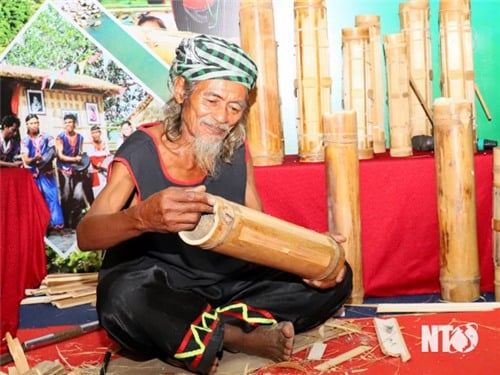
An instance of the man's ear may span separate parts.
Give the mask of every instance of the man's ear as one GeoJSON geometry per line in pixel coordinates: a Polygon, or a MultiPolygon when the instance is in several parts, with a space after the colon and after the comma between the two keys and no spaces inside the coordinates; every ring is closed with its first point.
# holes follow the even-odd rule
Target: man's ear
{"type": "Polygon", "coordinates": [[[173,91],[173,95],[177,103],[182,104],[184,101],[185,91],[184,86],[185,82],[185,78],[181,76],[177,76],[174,82],[173,91]]]}

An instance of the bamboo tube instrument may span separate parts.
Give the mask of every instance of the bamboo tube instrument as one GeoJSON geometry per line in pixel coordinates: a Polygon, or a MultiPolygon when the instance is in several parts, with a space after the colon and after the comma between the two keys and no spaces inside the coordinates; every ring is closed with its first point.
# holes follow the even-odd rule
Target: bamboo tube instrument
{"type": "Polygon", "coordinates": [[[468,1],[460,0],[440,0],[439,5],[439,24],[440,46],[441,76],[441,88],[443,96],[459,100],[463,99],[469,101],[472,105],[472,126],[474,151],[477,151],[475,89],[475,78],[473,56],[473,46],[470,16],[470,5],[468,1]]]}
{"type": "Polygon", "coordinates": [[[424,107],[414,91],[409,91],[409,109],[411,137],[421,135],[432,135],[432,129],[431,124],[425,112],[425,108],[431,108],[433,95],[432,88],[432,84],[433,76],[429,19],[430,15],[429,4],[429,0],[412,0],[400,4],[399,10],[401,31],[405,37],[407,48],[406,52],[408,57],[409,77],[415,84],[416,88],[422,97],[424,107]]]}
{"type": "Polygon", "coordinates": [[[372,106],[368,96],[371,85],[369,49],[369,27],[364,27],[342,28],[343,86],[342,90],[344,110],[356,110],[357,127],[358,155],[359,159],[369,159],[374,158],[372,126],[372,106]]]}
{"type": "Polygon", "coordinates": [[[240,36],[242,48],[249,53],[254,60],[259,70],[256,86],[256,90],[252,91],[250,99],[251,105],[247,121],[247,132],[249,145],[254,165],[258,166],[277,165],[282,164],[284,152],[283,135],[278,87],[277,48],[275,34],[272,0],[240,0],[240,36]]]}
{"type": "Polygon", "coordinates": [[[329,75],[329,49],[326,8],[324,0],[294,0],[294,7],[295,33],[297,77],[295,84],[298,102],[298,150],[300,162],[318,162],[324,160],[322,112],[330,112],[331,102],[331,91],[332,81],[329,75]]]}
{"type": "Polygon", "coordinates": [[[292,273],[306,279],[323,280],[334,279],[342,268],[345,260],[344,251],[341,245],[329,236],[282,220],[216,196],[216,202],[213,214],[202,215],[198,225],[191,231],[185,231],[179,232],[180,238],[189,245],[197,246],[247,261],[292,273]]]}
{"type": "Polygon", "coordinates": [[[476,194],[474,174],[474,155],[472,139],[471,103],[465,100],[456,101],[450,98],[437,98],[434,103],[434,132],[435,144],[434,148],[436,165],[437,199],[440,246],[440,281],[442,298],[447,301],[454,302],[470,302],[478,299],[480,295],[480,278],[476,214],[476,194]]]}
{"type": "Polygon", "coordinates": [[[384,113],[384,98],[382,65],[383,61],[383,56],[381,36],[380,16],[376,15],[357,15],[355,18],[355,27],[364,26],[369,28],[369,42],[370,48],[369,52],[371,83],[371,87],[368,91],[368,98],[371,102],[372,110],[372,121],[373,151],[376,153],[384,153],[386,150],[386,143],[384,113]]]}
{"type": "Polygon", "coordinates": [[[364,297],[361,237],[360,199],[359,176],[359,162],[357,150],[357,127],[355,111],[343,111],[324,115],[325,143],[325,160],[327,191],[328,215],[328,226],[330,232],[342,233],[346,238],[346,242],[342,244],[345,251],[346,259],[353,271],[353,289],[351,295],[351,303],[363,303],[364,297]]]}
{"type": "Polygon", "coordinates": [[[494,283],[495,287],[495,300],[500,302],[500,147],[495,147],[493,150],[493,221],[493,256],[495,271],[494,283]]]}
{"type": "Polygon", "coordinates": [[[402,33],[384,35],[384,44],[386,60],[387,78],[387,90],[390,136],[390,155],[394,157],[404,157],[412,155],[411,131],[409,113],[409,72],[405,38],[402,33]]]}

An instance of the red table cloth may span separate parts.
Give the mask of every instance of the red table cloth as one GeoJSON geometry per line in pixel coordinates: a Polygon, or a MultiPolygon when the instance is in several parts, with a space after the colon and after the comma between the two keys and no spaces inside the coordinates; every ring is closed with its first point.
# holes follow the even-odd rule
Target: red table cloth
{"type": "MultiPolygon", "coordinates": [[[[435,162],[433,153],[420,153],[410,157],[399,158],[391,157],[387,154],[376,154],[374,159],[360,161],[360,191],[361,227],[364,289],[366,296],[388,296],[431,293],[439,293],[439,229],[437,211],[437,198],[435,162]]],[[[328,226],[325,163],[299,163],[297,156],[287,156],[281,166],[255,167],[256,183],[262,199],[265,212],[282,219],[321,232],[327,231],[328,226]]],[[[493,292],[494,269],[491,220],[492,216],[493,164],[491,152],[475,154],[475,170],[478,242],[481,277],[481,292],[493,292]]]]}

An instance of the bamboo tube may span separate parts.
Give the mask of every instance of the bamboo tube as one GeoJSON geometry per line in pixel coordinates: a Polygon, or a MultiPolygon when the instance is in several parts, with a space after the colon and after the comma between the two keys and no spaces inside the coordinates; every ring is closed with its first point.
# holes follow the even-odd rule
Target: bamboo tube
{"type": "Polygon", "coordinates": [[[375,153],[384,153],[386,150],[386,143],[384,113],[384,104],[383,75],[382,66],[383,58],[380,21],[380,16],[376,15],[357,15],[355,18],[355,27],[364,26],[369,27],[369,38],[370,52],[369,57],[370,61],[371,87],[368,92],[368,97],[372,107],[372,122],[371,122],[373,141],[373,149],[375,153]]]}
{"type": "Polygon", "coordinates": [[[495,147],[493,150],[493,222],[493,255],[495,270],[495,276],[494,280],[495,288],[495,300],[500,302],[500,147],[495,147]]]}
{"type": "MultiPolygon", "coordinates": [[[[399,10],[401,31],[404,35],[406,40],[409,69],[409,76],[414,82],[419,93],[420,93],[426,108],[431,108],[433,96],[432,87],[433,74],[432,67],[431,40],[429,22],[430,13],[428,0],[412,0],[400,4],[399,10]]],[[[419,135],[432,135],[432,130],[431,123],[427,117],[425,110],[414,91],[409,91],[409,97],[410,121],[411,137],[419,135]]]]}
{"type": "Polygon", "coordinates": [[[326,280],[335,278],[344,264],[344,249],[329,236],[282,220],[216,196],[216,203],[214,207],[214,214],[203,215],[194,230],[180,232],[179,236],[185,243],[258,264],[278,269],[295,274],[307,279],[326,280]]]}
{"type": "Polygon", "coordinates": [[[351,265],[353,272],[353,290],[351,296],[351,303],[363,303],[364,295],[362,264],[359,180],[359,162],[357,150],[357,124],[355,111],[342,111],[331,114],[324,114],[323,119],[325,135],[325,160],[328,212],[328,223],[329,231],[343,234],[347,239],[343,246],[347,262],[351,265]]]}
{"type": "Polygon", "coordinates": [[[472,104],[472,123],[474,152],[477,152],[475,89],[475,79],[473,57],[473,49],[472,34],[470,18],[470,2],[463,0],[440,0],[439,7],[439,24],[440,46],[441,76],[441,87],[442,95],[457,100],[465,99],[472,104]]]}
{"type": "Polygon", "coordinates": [[[343,100],[344,110],[352,110],[356,111],[357,127],[358,155],[359,159],[370,159],[374,157],[372,127],[368,125],[372,118],[372,108],[369,102],[368,95],[371,85],[369,50],[369,27],[355,27],[353,28],[342,28],[342,35],[343,75],[343,100]]]}
{"type": "Polygon", "coordinates": [[[251,94],[250,102],[253,103],[249,111],[247,122],[247,133],[250,151],[254,165],[258,166],[277,165],[282,164],[284,155],[283,132],[280,110],[280,104],[278,88],[277,49],[274,26],[274,21],[272,0],[240,0],[240,36],[242,48],[249,53],[254,60],[259,70],[256,87],[251,94]]]}
{"type": "Polygon", "coordinates": [[[434,123],[435,151],[438,213],[440,244],[440,281],[442,298],[447,301],[456,302],[469,302],[478,299],[480,295],[480,277],[477,235],[476,210],[476,194],[474,174],[474,158],[472,138],[471,103],[464,100],[456,101],[450,98],[437,98],[434,103],[434,123]]]}
{"type": "Polygon", "coordinates": [[[299,162],[316,162],[324,160],[322,112],[330,112],[331,100],[331,88],[332,82],[329,73],[329,51],[326,8],[324,0],[294,0],[295,35],[297,70],[297,78],[295,82],[298,100],[298,130],[299,162]]]}
{"type": "Polygon", "coordinates": [[[405,38],[402,33],[384,34],[384,44],[386,60],[387,78],[387,89],[389,120],[390,138],[390,155],[394,157],[403,157],[412,155],[411,131],[409,113],[409,72],[408,61],[405,38]]]}

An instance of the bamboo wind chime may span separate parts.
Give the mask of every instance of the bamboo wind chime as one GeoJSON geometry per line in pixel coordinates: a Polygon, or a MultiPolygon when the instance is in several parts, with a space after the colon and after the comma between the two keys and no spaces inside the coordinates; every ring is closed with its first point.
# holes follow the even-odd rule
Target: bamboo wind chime
{"type": "Polygon", "coordinates": [[[465,100],[456,101],[450,98],[437,98],[434,103],[434,121],[435,153],[440,251],[440,274],[441,294],[444,301],[457,302],[471,302],[477,300],[480,295],[480,278],[476,215],[476,194],[474,174],[474,158],[472,136],[471,103],[465,100]]]}
{"type": "Polygon", "coordinates": [[[374,157],[372,128],[372,107],[368,95],[371,88],[370,60],[369,43],[369,27],[362,27],[342,28],[342,35],[343,77],[343,104],[344,110],[353,110],[356,112],[357,126],[357,132],[358,154],[359,159],[370,159],[374,157]]]}
{"type": "Polygon", "coordinates": [[[369,53],[370,67],[370,76],[371,88],[368,92],[368,98],[372,111],[372,123],[373,151],[376,153],[384,153],[386,149],[385,124],[384,117],[384,101],[383,84],[382,63],[383,61],[380,20],[380,16],[376,15],[357,15],[355,18],[355,27],[368,27],[369,31],[369,41],[370,49],[369,53]]]}
{"type": "Polygon", "coordinates": [[[324,0],[294,0],[295,38],[297,66],[297,77],[295,84],[298,102],[298,150],[300,162],[316,162],[324,160],[323,130],[322,117],[323,112],[330,112],[331,100],[331,90],[332,82],[329,73],[329,51],[326,8],[324,0]]]}
{"type": "Polygon", "coordinates": [[[180,232],[179,236],[185,242],[190,245],[196,246],[247,261],[292,273],[308,279],[321,280],[329,280],[335,278],[344,265],[345,257],[343,247],[329,236],[285,221],[216,196],[216,202],[213,214],[203,215],[194,230],[180,232]]]}
{"type": "Polygon", "coordinates": [[[255,90],[251,93],[250,103],[253,103],[249,111],[247,122],[247,132],[250,151],[254,165],[261,166],[282,164],[284,155],[283,134],[278,87],[277,58],[277,48],[275,36],[272,0],[240,0],[240,35],[242,48],[249,53],[256,63],[259,71],[255,90]]]}
{"type": "Polygon", "coordinates": [[[432,127],[431,121],[428,115],[432,106],[433,93],[432,88],[433,73],[432,66],[431,45],[429,21],[430,13],[428,0],[413,0],[404,3],[400,3],[399,13],[400,17],[400,25],[401,31],[405,37],[407,58],[408,57],[409,74],[408,78],[412,89],[409,93],[409,110],[411,137],[422,135],[432,135],[432,127]]]}
{"type": "Polygon", "coordinates": [[[363,303],[364,295],[362,264],[361,237],[360,200],[359,187],[359,163],[357,145],[357,124],[355,111],[342,111],[331,114],[324,114],[325,146],[325,160],[328,212],[328,226],[330,232],[342,233],[347,239],[343,246],[346,258],[353,271],[353,290],[351,296],[351,303],[363,303]]]}
{"type": "Polygon", "coordinates": [[[402,33],[384,34],[384,45],[386,58],[388,111],[389,117],[390,141],[390,155],[394,157],[404,157],[412,155],[411,131],[409,115],[409,72],[405,38],[402,33]]]}
{"type": "Polygon", "coordinates": [[[495,276],[494,280],[495,288],[495,300],[500,302],[500,147],[495,147],[493,150],[493,221],[493,256],[495,271],[495,276]]]}
{"type": "Polygon", "coordinates": [[[439,11],[440,50],[441,68],[441,89],[443,97],[448,97],[458,100],[466,100],[470,102],[472,106],[472,123],[474,152],[477,151],[476,122],[475,87],[472,34],[470,18],[470,5],[468,1],[462,0],[440,0],[439,11]]]}

